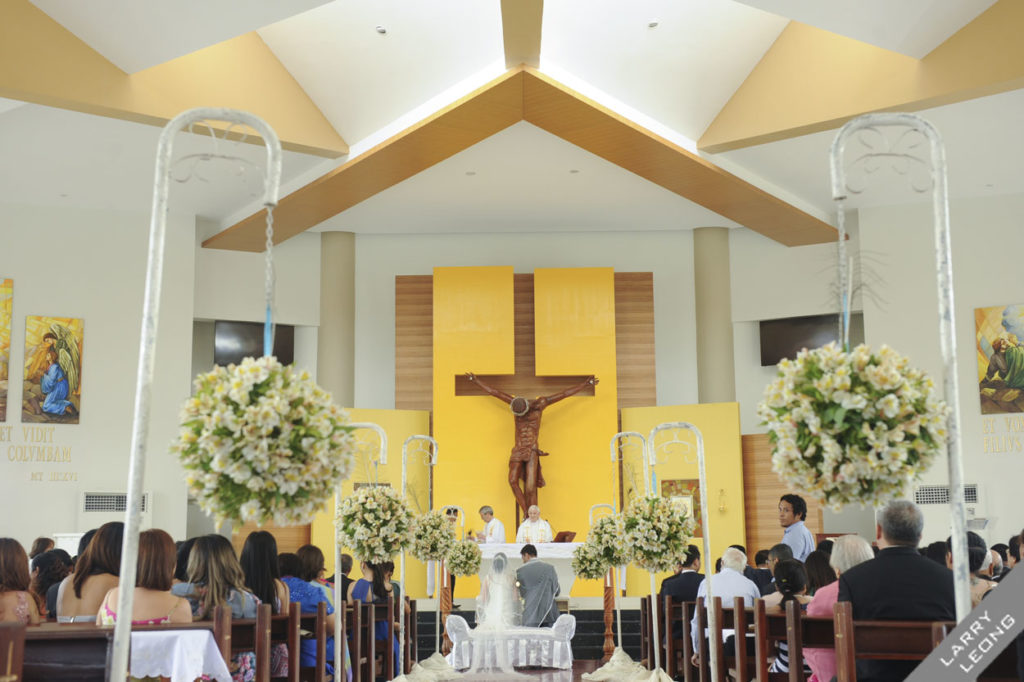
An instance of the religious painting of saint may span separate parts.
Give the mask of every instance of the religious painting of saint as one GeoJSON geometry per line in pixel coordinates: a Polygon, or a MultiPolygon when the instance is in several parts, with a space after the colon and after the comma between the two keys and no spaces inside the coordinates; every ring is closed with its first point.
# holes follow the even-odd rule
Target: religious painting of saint
{"type": "Polygon", "coordinates": [[[982,414],[1017,413],[1024,412],[1024,303],[975,309],[978,370],[981,410],[982,414]]]}
{"type": "Polygon", "coordinates": [[[9,278],[0,278],[0,422],[6,421],[6,414],[9,379],[9,370],[13,301],[13,280],[9,278]]]}
{"type": "Polygon", "coordinates": [[[28,423],[45,423],[78,424],[81,405],[82,353],[85,322],[81,319],[38,316],[26,316],[25,367],[23,382],[22,421],[28,423]]]}

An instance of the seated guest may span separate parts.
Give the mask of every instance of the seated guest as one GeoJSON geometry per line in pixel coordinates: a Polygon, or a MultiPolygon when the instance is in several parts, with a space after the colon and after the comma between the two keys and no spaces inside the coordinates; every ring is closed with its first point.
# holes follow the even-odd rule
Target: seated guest
{"type": "Polygon", "coordinates": [[[826,538],[822,540],[817,544],[816,551],[820,551],[827,555],[831,554],[834,544],[833,539],[826,538]]]}
{"type": "Polygon", "coordinates": [[[337,580],[341,580],[341,592],[343,600],[347,599],[348,589],[354,580],[348,576],[353,567],[353,560],[351,555],[344,553],[340,555],[340,571],[326,579],[327,583],[333,585],[337,580]]]}
{"type": "MultiPolygon", "coordinates": [[[[985,541],[976,533],[967,530],[968,560],[968,567],[970,574],[970,588],[972,608],[977,606],[988,591],[994,588],[995,583],[985,579],[981,574],[984,568],[985,561],[989,554],[985,541]]],[[[947,546],[946,564],[948,568],[952,569],[953,563],[951,536],[946,542],[947,546]]]]}
{"type": "Polygon", "coordinates": [[[925,550],[924,556],[938,564],[946,567],[946,556],[948,549],[946,542],[942,541],[936,541],[929,544],[925,550]]]}
{"type": "Polygon", "coordinates": [[[819,588],[836,581],[836,576],[834,571],[830,565],[829,555],[819,550],[816,550],[807,556],[804,567],[806,571],[808,579],[808,595],[813,596],[819,588]]]}
{"type": "Polygon", "coordinates": [[[33,541],[28,557],[30,561],[40,555],[55,548],[55,543],[52,538],[40,537],[33,541]]]}
{"type": "MultiPolygon", "coordinates": [[[[833,550],[829,562],[837,579],[854,566],[874,558],[874,553],[869,542],[856,535],[848,535],[837,538],[834,542],[833,550]]],[[[804,649],[804,659],[815,675],[807,682],[829,682],[836,674],[835,649],[804,649]]],[[[839,586],[838,579],[818,589],[807,608],[807,616],[832,618],[834,605],[837,601],[839,586]]]]}
{"type": "Polygon", "coordinates": [[[531,505],[528,510],[528,517],[520,526],[517,532],[516,539],[517,544],[527,544],[548,543],[553,541],[554,537],[550,524],[540,517],[540,508],[536,505],[531,505]]]}
{"type": "Polygon", "coordinates": [[[17,540],[10,538],[0,538],[0,622],[15,622],[25,624],[38,624],[40,620],[41,602],[36,595],[29,591],[30,581],[28,558],[23,548],[17,540]]]}
{"type": "MultiPolygon", "coordinates": [[[[209,620],[213,618],[215,608],[222,605],[231,609],[232,618],[255,618],[260,600],[246,588],[244,574],[229,540],[217,533],[196,538],[189,557],[188,570],[188,582],[175,584],[171,589],[172,594],[185,598],[189,603],[194,620],[209,620]]],[[[229,666],[234,682],[249,682],[255,676],[255,651],[242,651],[233,655],[229,666]]]]}
{"type": "MultiPolygon", "coordinates": [[[[701,564],[699,548],[691,543],[688,547],[682,562],[678,567],[677,573],[663,580],[660,589],[659,597],[671,596],[674,602],[691,602],[696,600],[697,591],[705,576],[700,573],[701,564]]],[[[673,621],[673,635],[677,638],[682,637],[682,626],[681,621],[673,621]]]]}
{"type": "Polygon", "coordinates": [[[761,569],[768,570],[767,564],[769,556],[769,550],[766,549],[758,550],[758,551],[755,555],[755,559],[754,561],[756,569],[761,569]]]}
{"type": "Polygon", "coordinates": [[[123,534],[123,522],[109,522],[99,528],[77,561],[70,585],[66,586],[58,595],[57,616],[59,621],[84,622],[94,622],[101,603],[109,590],[118,586],[123,534]]]}
{"type": "MultiPolygon", "coordinates": [[[[714,596],[721,598],[723,604],[732,605],[735,597],[742,597],[746,606],[752,606],[754,601],[760,597],[759,591],[754,583],[742,575],[747,562],[746,556],[736,548],[728,547],[723,554],[721,571],[713,576],[714,596]]],[[[722,634],[727,656],[735,655],[735,639],[731,630],[723,630],[722,634]]],[[[697,627],[697,614],[695,613],[691,625],[691,635],[695,652],[699,651],[699,636],[707,637],[708,632],[699,633],[697,627]]],[[[707,580],[700,583],[696,597],[707,597],[707,580]]],[[[752,650],[754,639],[748,637],[747,650],[752,650]]],[[[698,656],[696,652],[693,659],[694,665],[699,665],[698,656]]]]}
{"type": "MultiPolygon", "coordinates": [[[[777,591],[763,598],[766,608],[779,607],[785,608],[785,604],[789,601],[796,601],[802,605],[809,603],[812,598],[807,595],[808,579],[804,564],[794,559],[785,559],[775,564],[774,575],[777,591]]],[[[789,665],[788,644],[780,641],[777,645],[777,655],[776,659],[769,668],[769,673],[789,673],[789,665]]]]}
{"type": "Polygon", "coordinates": [[[38,555],[31,561],[31,590],[45,606],[46,612],[43,616],[52,619],[56,619],[56,602],[57,590],[52,591],[53,599],[52,604],[48,598],[51,593],[50,588],[60,583],[71,572],[71,556],[64,550],[54,549],[38,555]]]}
{"type": "Polygon", "coordinates": [[[770,587],[773,578],[771,570],[768,565],[769,555],[769,550],[763,549],[756,553],[754,562],[755,566],[753,574],[751,578],[762,592],[764,594],[763,590],[767,589],[770,591],[774,589],[770,587]]]}
{"type": "MultiPolygon", "coordinates": [[[[176,554],[173,540],[164,530],[150,529],[139,534],[137,573],[132,606],[132,625],[146,625],[164,623],[188,623],[192,621],[192,613],[188,602],[170,593],[176,561],[176,554]]],[[[117,619],[116,611],[120,587],[114,587],[106,595],[95,619],[97,625],[113,625],[117,619]]]]}
{"type": "MultiPolygon", "coordinates": [[[[756,569],[748,564],[744,568],[743,575],[757,584],[758,582],[757,573],[756,569]]],[[[746,556],[747,552],[745,546],[737,544],[730,545],[730,546],[740,551],[746,556]]],[[[716,572],[720,571],[720,565],[716,562],[716,572]]]]}
{"type": "MultiPolygon", "coordinates": [[[[281,579],[289,589],[291,602],[299,603],[303,614],[315,614],[320,603],[326,603],[326,611],[329,616],[335,612],[332,602],[327,599],[322,588],[300,578],[303,569],[302,564],[296,553],[280,553],[278,557],[278,566],[281,579]]],[[[316,667],[316,640],[304,638],[300,642],[300,655],[299,666],[304,667],[316,667]]],[[[326,674],[334,675],[333,657],[335,618],[328,618],[326,623],[327,637],[325,645],[327,661],[326,674]]]]}
{"type": "Polygon", "coordinates": [[[171,592],[188,600],[195,620],[212,619],[215,606],[225,605],[231,608],[233,618],[255,618],[259,600],[246,587],[244,574],[229,540],[217,533],[196,538],[190,555],[188,567],[188,582],[174,585],[171,592]]]}
{"type": "Polygon", "coordinates": [[[1012,569],[1020,560],[1021,536],[1015,535],[1008,540],[1007,559],[1005,563],[1007,570],[1012,569]]]}
{"type": "Polygon", "coordinates": [[[1010,570],[1007,565],[1008,557],[1008,545],[1004,543],[997,543],[990,546],[990,551],[995,552],[998,556],[998,562],[994,556],[993,559],[994,567],[993,572],[993,580],[999,582],[1010,570]]]}
{"type": "Polygon", "coordinates": [[[62,599],[63,594],[65,587],[71,589],[75,567],[79,558],[83,555],[91,540],[98,529],[91,529],[83,534],[79,539],[78,547],[76,556],[71,558],[70,565],[70,573],[59,583],[50,587],[46,596],[46,601],[48,613],[48,618],[52,620],[57,618],[58,605],[62,599]]]}
{"type": "Polygon", "coordinates": [[[195,538],[190,538],[178,544],[176,550],[176,566],[175,571],[174,584],[188,582],[188,563],[193,546],[195,542],[195,538]]]}
{"type": "Polygon", "coordinates": [[[774,583],[774,567],[780,561],[794,558],[792,550],[790,546],[784,543],[780,543],[773,546],[769,551],[769,555],[767,565],[769,570],[772,574],[772,578],[769,582],[760,584],[759,587],[762,595],[770,594],[776,591],[776,587],[774,583]]]}
{"type": "Polygon", "coordinates": [[[329,603],[334,604],[334,587],[325,580],[325,556],[318,546],[308,544],[298,548],[296,553],[301,565],[300,577],[315,587],[319,587],[324,593],[329,603]]]}
{"type": "MultiPolygon", "coordinates": [[[[239,560],[245,579],[245,586],[263,603],[271,604],[273,614],[286,613],[291,600],[288,587],[279,578],[278,557],[276,541],[273,535],[266,531],[254,531],[247,536],[239,560]]],[[[271,648],[270,677],[288,677],[288,662],[287,645],[280,643],[271,648]]]]}
{"type": "MultiPolygon", "coordinates": [[[[349,601],[358,600],[364,603],[387,603],[388,599],[395,596],[394,587],[386,575],[384,564],[373,564],[369,562],[361,562],[361,569],[363,577],[355,581],[350,588],[349,601]]],[[[388,623],[384,620],[375,623],[375,640],[380,641],[386,641],[388,637],[388,623]]],[[[393,639],[392,647],[396,671],[398,669],[399,653],[399,644],[396,633],[393,639]]]]}
{"type": "MultiPolygon", "coordinates": [[[[956,613],[952,572],[919,555],[917,549],[924,523],[920,509],[910,501],[898,500],[889,503],[879,514],[877,529],[879,553],[875,558],[853,567],[840,576],[838,600],[851,602],[854,620],[956,620],[956,613]]],[[[918,663],[914,661],[874,661],[858,660],[856,664],[858,682],[873,682],[905,679],[918,663]]]]}

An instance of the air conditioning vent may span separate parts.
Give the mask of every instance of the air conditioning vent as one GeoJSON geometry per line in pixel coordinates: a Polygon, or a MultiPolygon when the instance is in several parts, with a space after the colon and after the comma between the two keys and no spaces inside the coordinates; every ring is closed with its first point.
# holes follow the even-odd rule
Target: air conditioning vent
{"type": "MultiPolygon", "coordinates": [[[[83,496],[82,512],[121,513],[125,512],[127,505],[127,493],[110,493],[86,492],[83,496]]],[[[141,502],[141,511],[146,514],[149,510],[149,494],[144,492],[141,502]]]]}
{"type": "MultiPolygon", "coordinates": [[[[950,490],[948,485],[924,485],[918,487],[915,492],[915,502],[919,505],[949,504],[950,500],[950,490]]],[[[964,501],[968,504],[978,504],[978,489],[977,484],[964,484],[964,501]]]]}

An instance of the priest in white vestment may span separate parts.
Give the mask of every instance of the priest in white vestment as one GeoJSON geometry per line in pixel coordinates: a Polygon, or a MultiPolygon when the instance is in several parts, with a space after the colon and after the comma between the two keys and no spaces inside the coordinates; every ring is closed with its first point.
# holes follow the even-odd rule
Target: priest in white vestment
{"type": "Polygon", "coordinates": [[[485,524],[483,531],[476,534],[477,541],[483,543],[499,543],[504,544],[506,541],[505,529],[503,523],[494,517],[493,508],[488,505],[480,507],[479,513],[481,518],[485,524]]]}
{"type": "Polygon", "coordinates": [[[516,543],[521,544],[525,543],[532,544],[553,542],[554,536],[551,527],[548,522],[540,518],[540,511],[538,505],[531,505],[528,510],[528,519],[521,524],[517,532],[516,543]]]}

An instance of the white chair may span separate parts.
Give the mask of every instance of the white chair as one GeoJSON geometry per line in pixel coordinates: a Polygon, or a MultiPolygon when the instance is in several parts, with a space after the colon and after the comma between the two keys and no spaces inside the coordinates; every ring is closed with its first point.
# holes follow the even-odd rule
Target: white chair
{"type": "Polygon", "coordinates": [[[479,646],[487,647],[480,661],[487,666],[493,666],[497,664],[496,646],[507,646],[508,660],[514,667],[540,667],[564,669],[571,669],[573,661],[571,641],[575,633],[575,616],[562,614],[551,628],[533,627],[512,627],[501,633],[499,642],[490,632],[479,632],[470,628],[463,617],[456,615],[449,615],[446,621],[446,631],[452,642],[452,649],[446,660],[455,668],[461,670],[469,668],[472,664],[474,647],[479,646]]]}

